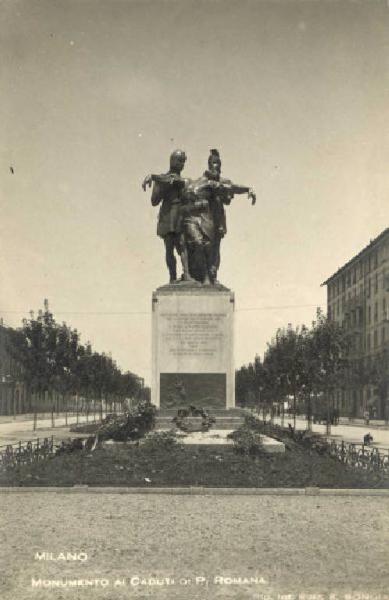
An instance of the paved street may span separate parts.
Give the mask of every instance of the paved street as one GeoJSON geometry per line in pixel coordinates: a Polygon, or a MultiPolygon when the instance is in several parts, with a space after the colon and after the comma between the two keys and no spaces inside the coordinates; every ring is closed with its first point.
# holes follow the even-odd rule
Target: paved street
{"type": "MultiPolygon", "coordinates": [[[[60,441],[69,437],[78,437],[73,433],[69,434],[69,429],[71,425],[77,423],[77,417],[74,415],[67,417],[67,427],[66,424],[66,418],[63,416],[57,417],[55,414],[54,419],[55,426],[53,429],[51,418],[39,418],[37,422],[37,429],[33,431],[33,420],[24,418],[24,414],[13,419],[12,417],[0,417],[0,446],[16,443],[20,441],[24,441],[53,436],[56,440],[60,441]]],[[[86,423],[87,419],[85,415],[79,415],[78,420],[79,423],[86,423]]],[[[93,414],[88,416],[88,422],[93,422],[93,414]]],[[[100,415],[96,415],[97,421],[100,415]]]]}
{"type": "MultiPolygon", "coordinates": [[[[381,427],[376,427],[368,425],[339,424],[335,426],[331,425],[331,438],[359,444],[363,443],[363,437],[366,433],[370,433],[373,437],[373,441],[372,445],[382,450],[389,450],[389,428],[381,427]]],[[[312,428],[314,432],[321,433],[325,435],[327,426],[318,424],[313,424],[312,428]]],[[[296,418],[296,428],[300,430],[306,429],[306,419],[296,418]]],[[[289,417],[285,416],[284,424],[286,428],[289,422],[293,427],[293,417],[289,417]]],[[[280,424],[282,418],[278,417],[274,419],[275,423],[280,424]]]]}
{"type": "Polygon", "coordinates": [[[80,490],[73,492],[52,491],[0,492],[1,512],[0,524],[2,575],[0,585],[1,600],[90,600],[121,600],[151,598],[158,600],[227,600],[282,600],[278,594],[293,594],[286,600],[374,600],[389,600],[388,548],[389,518],[389,496],[364,496],[200,495],[103,493],[80,490]],[[71,552],[83,559],[55,560],[60,553],[71,552]],[[47,556],[37,560],[36,552],[47,556]]]}

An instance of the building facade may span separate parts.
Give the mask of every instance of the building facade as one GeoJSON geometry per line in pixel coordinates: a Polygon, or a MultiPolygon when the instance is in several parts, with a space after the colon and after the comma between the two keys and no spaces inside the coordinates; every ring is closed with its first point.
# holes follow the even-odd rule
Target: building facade
{"type": "Polygon", "coordinates": [[[21,371],[20,367],[13,359],[8,352],[9,338],[11,330],[0,323],[0,415],[14,415],[30,411],[31,410],[30,401],[25,386],[21,381],[21,371]]]}
{"type": "Polygon", "coordinates": [[[387,386],[389,347],[389,228],[387,228],[356,255],[323,283],[327,288],[327,303],[328,317],[343,326],[349,331],[351,341],[350,356],[353,366],[354,374],[347,385],[335,392],[334,404],[343,415],[361,417],[368,410],[371,417],[382,419],[389,417],[387,386]]]}

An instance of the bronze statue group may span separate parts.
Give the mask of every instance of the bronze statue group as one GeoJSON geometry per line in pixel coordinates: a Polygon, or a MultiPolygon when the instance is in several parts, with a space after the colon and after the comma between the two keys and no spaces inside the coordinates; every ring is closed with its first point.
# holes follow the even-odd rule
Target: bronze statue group
{"type": "Polygon", "coordinates": [[[221,177],[221,160],[218,150],[212,149],[208,159],[208,168],[201,177],[195,180],[186,179],[181,176],[186,160],[186,153],[181,150],[174,151],[170,157],[170,167],[168,173],[159,175],[151,174],[143,180],[143,190],[152,186],[151,202],[154,207],[160,205],[157,233],[164,241],[166,261],[171,284],[196,281],[205,285],[217,284],[217,274],[220,264],[220,243],[227,231],[226,224],[225,205],[229,205],[235,194],[246,193],[255,205],[256,197],[254,191],[248,187],[234,184],[229,180],[221,177]],[[175,252],[180,256],[182,265],[182,275],[180,280],[177,279],[177,268],[175,252]]]}

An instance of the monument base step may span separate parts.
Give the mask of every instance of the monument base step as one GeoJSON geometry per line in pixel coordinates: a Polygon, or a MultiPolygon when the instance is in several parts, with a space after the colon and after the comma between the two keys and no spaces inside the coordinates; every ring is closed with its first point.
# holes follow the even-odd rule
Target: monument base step
{"type": "MultiPolygon", "coordinates": [[[[196,432],[186,433],[180,432],[179,443],[186,445],[197,446],[224,446],[233,447],[234,444],[232,440],[228,438],[228,434],[232,433],[233,430],[229,429],[223,429],[218,426],[215,430],[213,428],[206,432],[196,432]]],[[[267,436],[261,434],[261,439],[264,452],[271,454],[285,453],[285,447],[284,443],[267,436]]]]}

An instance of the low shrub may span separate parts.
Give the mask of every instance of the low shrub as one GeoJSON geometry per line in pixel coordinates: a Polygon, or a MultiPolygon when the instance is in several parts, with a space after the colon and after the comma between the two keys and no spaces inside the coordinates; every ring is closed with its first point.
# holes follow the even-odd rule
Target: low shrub
{"type": "Polygon", "coordinates": [[[108,415],[103,421],[96,431],[96,434],[100,440],[112,439],[116,441],[136,440],[141,438],[148,432],[153,429],[155,422],[156,407],[148,401],[140,401],[137,406],[133,407],[129,411],[119,415],[108,415]]]}
{"type": "Polygon", "coordinates": [[[65,454],[69,454],[73,452],[81,450],[85,450],[89,451],[94,449],[96,445],[96,440],[95,436],[90,436],[85,439],[77,438],[65,440],[62,441],[59,446],[57,446],[55,453],[57,455],[65,454]]]}
{"type": "Polygon", "coordinates": [[[177,447],[178,442],[176,434],[172,429],[168,431],[160,431],[152,432],[147,434],[142,441],[141,446],[144,449],[151,452],[157,452],[170,451],[177,447]]]}
{"type": "MultiPolygon", "coordinates": [[[[70,432],[93,434],[96,433],[97,430],[101,424],[98,422],[96,423],[89,423],[75,424],[70,427],[70,432]]],[[[101,422],[105,422],[106,418],[111,415],[107,415],[107,417],[101,422]]]]}
{"type": "Polygon", "coordinates": [[[248,429],[259,432],[263,430],[263,425],[261,421],[256,417],[252,414],[245,414],[244,419],[244,426],[248,429]]]}
{"type": "Polygon", "coordinates": [[[260,433],[256,430],[251,428],[244,424],[243,426],[229,434],[227,437],[233,440],[235,451],[241,454],[252,456],[257,456],[263,454],[263,445],[260,433]]]}

